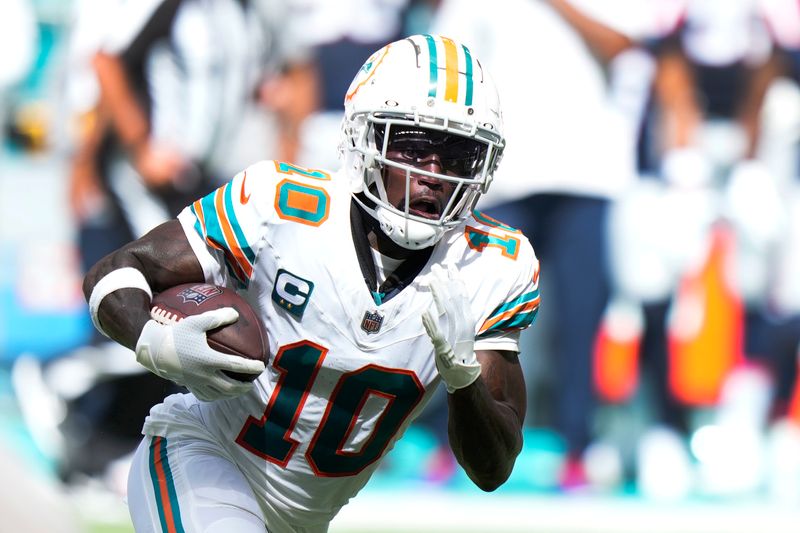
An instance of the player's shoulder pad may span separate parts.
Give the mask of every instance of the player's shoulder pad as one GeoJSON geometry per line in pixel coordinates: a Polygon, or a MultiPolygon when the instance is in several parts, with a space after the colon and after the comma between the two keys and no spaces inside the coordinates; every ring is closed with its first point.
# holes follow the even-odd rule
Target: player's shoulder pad
{"type": "Polygon", "coordinates": [[[273,160],[263,160],[251,165],[234,177],[230,182],[231,192],[241,206],[246,206],[251,202],[251,198],[256,197],[255,208],[272,205],[275,198],[287,195],[294,191],[307,191],[314,189],[326,188],[326,184],[331,183],[331,173],[323,170],[306,168],[299,165],[273,160]]]}
{"type": "Polygon", "coordinates": [[[529,241],[521,231],[489,216],[479,211],[474,211],[461,227],[462,234],[458,236],[462,246],[455,246],[468,286],[473,287],[473,303],[479,322],[478,335],[490,336],[528,327],[534,320],[538,311],[539,297],[538,289],[539,263],[529,241]]]}
{"type": "Polygon", "coordinates": [[[253,164],[244,171],[253,175],[258,181],[265,181],[273,183],[286,179],[296,180],[304,182],[318,183],[332,180],[332,174],[326,170],[310,168],[295,164],[282,161],[272,160],[264,160],[253,164]]]}
{"type": "Polygon", "coordinates": [[[467,248],[466,254],[477,254],[488,259],[527,263],[536,260],[535,254],[527,237],[518,229],[510,226],[475,209],[463,226],[463,238],[467,248]]]}

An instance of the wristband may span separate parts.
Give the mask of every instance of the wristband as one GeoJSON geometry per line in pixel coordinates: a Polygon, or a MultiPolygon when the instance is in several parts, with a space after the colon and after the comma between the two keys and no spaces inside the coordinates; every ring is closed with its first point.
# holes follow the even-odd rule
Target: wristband
{"type": "Polygon", "coordinates": [[[152,291],[147,281],[142,272],[137,269],[130,267],[126,267],[111,271],[98,281],[92,290],[89,300],[89,310],[92,321],[96,329],[105,336],[110,338],[108,334],[104,331],[97,316],[100,304],[105,297],[111,293],[118,290],[128,288],[135,288],[144,291],[152,300],[152,291]]]}

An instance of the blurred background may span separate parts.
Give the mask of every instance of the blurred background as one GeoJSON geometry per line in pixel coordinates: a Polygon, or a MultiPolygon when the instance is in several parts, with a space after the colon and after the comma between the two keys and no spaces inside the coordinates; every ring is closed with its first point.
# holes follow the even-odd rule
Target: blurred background
{"type": "Polygon", "coordinates": [[[178,389],[139,368],[132,355],[94,332],[80,288],[83,272],[105,254],[154,227],[255,160],[275,159],[335,170],[343,94],[362,61],[383,44],[413,33],[438,32],[466,43],[494,76],[501,94],[508,146],[494,183],[478,208],[527,234],[542,263],[540,316],[521,341],[529,401],[524,448],[510,480],[494,494],[481,494],[457,467],[446,444],[444,390],[396,446],[365,490],[335,518],[331,532],[470,531],[501,532],[795,532],[800,525],[800,384],[797,380],[800,310],[800,4],[792,0],[505,0],[493,3],[465,0],[3,0],[0,9],[0,459],[0,531],[131,532],[124,501],[128,457],[138,442],[140,426],[150,407],[178,389]]]}

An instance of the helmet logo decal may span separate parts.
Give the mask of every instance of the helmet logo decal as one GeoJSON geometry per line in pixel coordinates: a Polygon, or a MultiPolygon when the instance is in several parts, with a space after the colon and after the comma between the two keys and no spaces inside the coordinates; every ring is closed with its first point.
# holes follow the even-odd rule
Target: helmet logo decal
{"type": "Polygon", "coordinates": [[[459,69],[459,46],[452,39],[445,37],[436,37],[425,34],[430,58],[430,72],[428,96],[433,97],[437,95],[440,69],[437,51],[437,39],[443,44],[445,64],[443,69],[445,73],[445,83],[444,100],[454,103],[458,102],[459,88],[459,77],[462,73],[465,78],[465,105],[471,106],[473,98],[473,77],[472,58],[467,46],[459,45],[464,54],[465,72],[461,73],[459,69]]]}
{"type": "Polygon", "coordinates": [[[370,80],[386,56],[391,46],[391,43],[370,56],[361,68],[352,83],[348,92],[345,97],[345,102],[350,101],[360,88],[370,80]]]}

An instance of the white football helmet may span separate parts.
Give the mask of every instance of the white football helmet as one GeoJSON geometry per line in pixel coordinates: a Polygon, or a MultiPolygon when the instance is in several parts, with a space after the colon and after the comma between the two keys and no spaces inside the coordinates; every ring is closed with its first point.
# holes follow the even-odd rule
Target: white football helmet
{"type": "MultiPolygon", "coordinates": [[[[355,199],[380,225],[383,232],[397,244],[408,249],[421,249],[435,244],[447,229],[460,224],[470,213],[481,194],[487,191],[505,144],[499,99],[494,83],[481,64],[465,46],[446,37],[431,35],[415,35],[387,45],[368,58],[355,77],[346,93],[340,150],[355,199]],[[441,180],[455,187],[447,203],[428,216],[422,216],[411,207],[408,196],[413,175],[414,179],[441,180]],[[391,145],[416,142],[413,153],[436,153],[441,163],[441,173],[422,170],[412,157],[386,156],[391,145]],[[384,176],[390,167],[405,173],[405,205],[392,205],[388,200],[384,176]]],[[[391,154],[396,154],[399,148],[395,145],[391,154]]]]}

